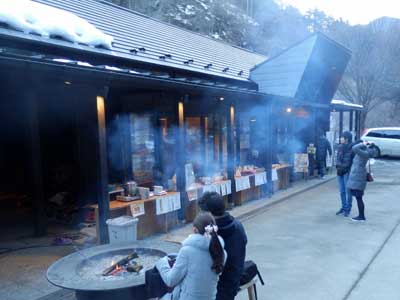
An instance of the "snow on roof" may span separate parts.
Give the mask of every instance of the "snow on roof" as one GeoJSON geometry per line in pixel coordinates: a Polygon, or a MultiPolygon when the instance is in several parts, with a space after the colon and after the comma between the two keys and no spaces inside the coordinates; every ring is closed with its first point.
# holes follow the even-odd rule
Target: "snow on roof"
{"type": "Polygon", "coordinates": [[[0,0],[0,23],[4,23],[16,30],[22,31],[25,33],[32,33],[37,34],[43,37],[60,37],[73,43],[79,43],[96,47],[103,47],[111,50],[113,38],[107,35],[85,20],[72,13],[53,7],[32,1],[28,0],[0,0]]]}
{"type": "Polygon", "coordinates": [[[332,105],[339,105],[351,107],[362,108],[364,107],[361,105],[348,102],[344,101],[346,100],[341,100],[333,99],[331,102],[332,105]]]}

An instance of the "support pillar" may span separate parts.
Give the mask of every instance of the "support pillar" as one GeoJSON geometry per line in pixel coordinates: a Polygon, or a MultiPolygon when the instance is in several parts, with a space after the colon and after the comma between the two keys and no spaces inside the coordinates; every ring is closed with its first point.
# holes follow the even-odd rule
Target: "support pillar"
{"type": "Polygon", "coordinates": [[[47,226],[47,221],[45,211],[45,205],[43,181],[42,159],[39,126],[39,122],[37,98],[33,88],[27,87],[27,89],[23,96],[26,107],[27,118],[29,126],[28,127],[28,138],[29,160],[29,166],[31,170],[32,177],[33,195],[34,219],[34,232],[35,236],[42,236],[46,234],[47,226]]]}
{"type": "Polygon", "coordinates": [[[234,137],[235,115],[235,108],[232,104],[227,107],[227,171],[228,179],[231,180],[231,190],[232,192],[228,199],[229,206],[232,207],[235,202],[236,197],[235,184],[235,168],[236,164],[235,157],[235,142],[234,137]]]}
{"type": "Polygon", "coordinates": [[[107,226],[106,221],[109,217],[109,205],[108,182],[107,150],[106,133],[105,110],[105,100],[108,95],[108,88],[104,88],[104,91],[96,97],[97,117],[98,145],[99,150],[98,155],[99,160],[98,161],[98,177],[97,192],[98,196],[99,220],[99,240],[102,245],[109,242],[108,230],[107,226]]]}
{"type": "Polygon", "coordinates": [[[184,104],[189,100],[189,96],[185,95],[183,99],[179,100],[176,105],[177,105],[176,112],[177,116],[176,121],[177,129],[175,133],[176,145],[176,156],[177,164],[176,173],[177,189],[180,193],[181,199],[181,209],[178,214],[178,218],[183,221],[185,218],[185,213],[188,202],[186,191],[186,185],[185,168],[186,160],[185,137],[185,133],[184,110],[184,104]]]}
{"type": "Polygon", "coordinates": [[[341,138],[343,133],[343,111],[340,111],[339,114],[339,138],[341,138]]]}

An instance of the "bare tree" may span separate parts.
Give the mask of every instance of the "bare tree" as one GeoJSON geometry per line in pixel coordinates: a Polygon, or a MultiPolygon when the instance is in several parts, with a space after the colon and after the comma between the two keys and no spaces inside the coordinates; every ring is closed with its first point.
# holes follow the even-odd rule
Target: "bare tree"
{"type": "Polygon", "coordinates": [[[361,127],[364,128],[368,113],[383,103],[396,100],[399,94],[399,89],[396,85],[397,80],[393,80],[400,75],[400,68],[396,68],[400,47],[398,33],[399,27],[398,23],[385,18],[371,23],[366,26],[357,26],[351,27],[337,23],[332,33],[336,39],[352,50],[352,57],[339,87],[339,94],[351,102],[363,105],[364,109],[361,116],[361,127]]]}

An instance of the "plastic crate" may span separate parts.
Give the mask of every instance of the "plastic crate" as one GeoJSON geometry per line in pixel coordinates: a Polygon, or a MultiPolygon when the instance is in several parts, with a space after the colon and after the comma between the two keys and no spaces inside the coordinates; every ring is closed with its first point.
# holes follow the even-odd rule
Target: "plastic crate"
{"type": "Polygon", "coordinates": [[[106,222],[108,226],[109,235],[110,243],[118,243],[130,241],[137,241],[137,227],[138,219],[130,216],[122,216],[117,218],[107,220],[106,222]]]}

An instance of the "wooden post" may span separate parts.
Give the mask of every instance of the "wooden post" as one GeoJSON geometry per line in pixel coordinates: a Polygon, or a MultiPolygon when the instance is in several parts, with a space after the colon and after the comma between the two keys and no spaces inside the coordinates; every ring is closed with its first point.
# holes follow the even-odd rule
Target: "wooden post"
{"type": "Polygon", "coordinates": [[[176,109],[177,117],[177,129],[175,133],[176,145],[176,150],[177,170],[176,175],[177,185],[177,189],[181,195],[181,209],[178,214],[178,217],[181,221],[185,219],[185,213],[187,205],[186,183],[185,172],[186,157],[185,140],[185,133],[184,110],[184,102],[188,102],[189,96],[185,94],[184,99],[182,99],[177,102],[177,111],[176,109]]]}
{"type": "Polygon", "coordinates": [[[33,88],[27,87],[27,89],[24,93],[24,101],[26,105],[25,110],[27,114],[27,119],[29,124],[28,133],[28,143],[30,151],[30,158],[29,160],[31,172],[33,188],[34,225],[34,232],[35,236],[42,236],[46,234],[47,220],[46,221],[45,207],[43,183],[42,164],[41,145],[39,127],[39,120],[37,102],[37,98],[33,89],[33,88]]]}
{"type": "Polygon", "coordinates": [[[207,169],[206,160],[206,144],[207,140],[206,139],[207,135],[206,130],[206,117],[201,116],[200,119],[200,146],[201,170],[201,174],[202,176],[206,176],[207,169]]]}
{"type": "Polygon", "coordinates": [[[232,193],[228,198],[229,205],[232,206],[235,202],[237,195],[235,191],[235,153],[234,149],[235,145],[234,136],[233,132],[235,123],[235,107],[232,105],[227,106],[227,165],[227,169],[228,179],[231,180],[231,189],[232,193]]]}
{"type": "Polygon", "coordinates": [[[272,104],[267,102],[266,107],[266,128],[265,132],[266,136],[266,154],[265,152],[266,158],[266,162],[267,184],[267,195],[268,197],[272,196],[273,192],[272,171],[272,163],[273,163],[272,159],[273,151],[277,151],[274,149],[273,136],[272,111],[272,104]]]}
{"type": "Polygon", "coordinates": [[[343,111],[340,111],[339,114],[339,138],[341,138],[343,133],[343,111]]]}
{"type": "Polygon", "coordinates": [[[97,120],[98,136],[99,158],[98,179],[99,181],[97,186],[98,192],[97,192],[99,199],[98,198],[99,216],[99,240],[101,244],[108,243],[109,239],[107,226],[106,221],[109,217],[109,205],[108,182],[107,152],[106,134],[105,113],[105,99],[108,94],[108,88],[105,88],[103,94],[96,97],[97,111],[97,120]]]}
{"type": "Polygon", "coordinates": [[[354,111],[352,109],[349,113],[349,131],[352,132],[353,130],[353,120],[354,116],[353,118],[354,111]]]}

